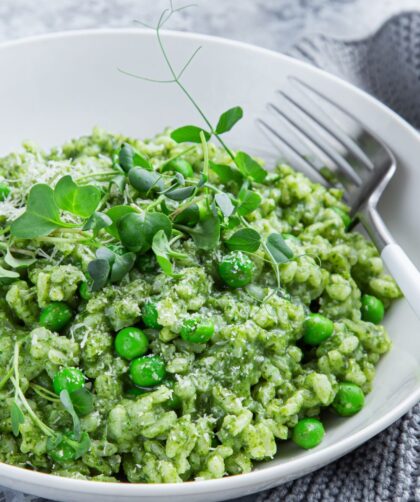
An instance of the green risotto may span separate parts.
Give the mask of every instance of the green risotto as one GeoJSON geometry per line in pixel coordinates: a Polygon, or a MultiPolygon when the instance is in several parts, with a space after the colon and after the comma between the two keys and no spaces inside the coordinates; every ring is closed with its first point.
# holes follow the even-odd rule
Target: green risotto
{"type": "Polygon", "coordinates": [[[349,230],[349,212],[339,189],[326,189],[283,163],[266,173],[261,162],[240,151],[234,160],[202,135],[187,142],[167,131],[151,140],[140,141],[96,129],[92,133],[46,152],[27,142],[22,151],[0,159],[0,281],[2,290],[0,304],[0,461],[34,470],[82,479],[144,483],[162,483],[215,478],[249,472],[255,463],[273,458],[288,439],[305,449],[316,447],[328,432],[322,420],[327,413],[350,417],[363,407],[365,395],[371,391],[376,365],[392,344],[381,322],[386,308],[401,294],[393,279],[385,273],[377,249],[360,234],[349,230]]]}

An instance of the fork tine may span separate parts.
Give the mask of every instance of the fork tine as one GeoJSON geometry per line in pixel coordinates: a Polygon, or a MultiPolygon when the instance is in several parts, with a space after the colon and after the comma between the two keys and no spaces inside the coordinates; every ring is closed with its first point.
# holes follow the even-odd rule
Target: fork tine
{"type": "MultiPolygon", "coordinates": [[[[337,129],[334,129],[328,125],[318,117],[309,109],[304,107],[292,97],[281,90],[277,92],[287,101],[300,110],[303,114],[307,116],[322,129],[328,133],[342,146],[346,149],[366,168],[372,171],[374,167],[372,162],[358,145],[352,140],[341,130],[342,134],[338,134],[337,129]]],[[[312,103],[314,103],[319,109],[319,105],[316,103],[308,96],[312,103]]],[[[288,78],[293,79],[293,76],[288,78]]]]}
{"type": "Polygon", "coordinates": [[[270,133],[265,135],[273,144],[274,142],[270,134],[274,137],[281,143],[285,145],[293,154],[296,158],[298,162],[300,162],[304,169],[315,174],[317,178],[322,179],[323,184],[330,188],[334,186],[328,178],[322,174],[321,170],[307,158],[306,158],[283,136],[278,133],[275,129],[262,119],[257,119],[256,121],[258,125],[260,125],[264,133],[264,129],[270,133]]]}
{"type": "Polygon", "coordinates": [[[318,139],[312,131],[312,133],[306,128],[296,122],[296,121],[283,111],[279,109],[276,105],[269,103],[267,106],[279,115],[289,124],[299,132],[303,137],[307,139],[313,144],[334,164],[339,168],[342,175],[353,183],[354,185],[359,186],[362,184],[362,180],[359,175],[355,172],[353,168],[342,156],[338,154],[331,148],[327,147],[327,145],[318,139]]]}
{"type": "MultiPolygon", "coordinates": [[[[368,141],[371,145],[373,144],[380,149],[383,149],[383,145],[377,137],[368,130],[365,125],[350,112],[337,103],[317,89],[313,87],[299,78],[294,76],[289,76],[288,79],[295,82],[302,87],[307,89],[311,93],[315,94],[317,96],[326,103],[340,112],[344,116],[352,121],[352,123],[358,126],[363,132],[364,139],[369,138],[368,141]]],[[[360,148],[360,139],[351,138],[360,148]]],[[[360,149],[363,153],[363,145],[360,149]]],[[[372,166],[374,163],[372,161],[372,166]]]]}

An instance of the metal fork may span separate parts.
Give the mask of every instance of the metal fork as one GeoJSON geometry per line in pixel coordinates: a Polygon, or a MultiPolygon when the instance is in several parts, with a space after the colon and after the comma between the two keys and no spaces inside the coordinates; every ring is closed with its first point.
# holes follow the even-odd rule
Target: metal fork
{"type": "Polygon", "coordinates": [[[395,242],[377,210],[378,201],[397,168],[396,159],[388,147],[348,111],[328,97],[308,84],[294,77],[288,77],[295,84],[293,90],[299,92],[299,98],[294,97],[296,93],[279,91],[284,106],[279,106],[273,103],[267,105],[270,111],[286,125],[286,129],[275,127],[265,120],[258,119],[258,123],[271,141],[280,142],[292,155],[295,161],[305,172],[312,173],[328,187],[338,187],[344,190],[344,201],[350,206],[353,223],[361,223],[380,252],[383,260],[398,284],[415,313],[420,319],[420,273],[400,246],[395,242]],[[308,157],[299,151],[303,141],[315,155],[308,157]],[[351,130],[350,134],[339,126],[343,120],[351,130]]]}

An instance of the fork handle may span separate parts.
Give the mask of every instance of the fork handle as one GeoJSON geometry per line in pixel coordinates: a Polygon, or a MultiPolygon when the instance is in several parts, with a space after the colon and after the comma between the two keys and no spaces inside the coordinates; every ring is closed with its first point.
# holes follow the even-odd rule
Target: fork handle
{"type": "Polygon", "coordinates": [[[381,254],[383,260],[394,278],[398,284],[406,299],[417,316],[420,318],[420,272],[412,262],[408,256],[398,244],[392,243],[385,246],[381,254]]]}

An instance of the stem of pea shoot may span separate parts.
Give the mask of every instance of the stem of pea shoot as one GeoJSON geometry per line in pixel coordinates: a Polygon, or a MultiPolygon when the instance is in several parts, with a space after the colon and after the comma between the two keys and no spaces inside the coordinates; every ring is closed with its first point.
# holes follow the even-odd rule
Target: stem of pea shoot
{"type": "Polygon", "coordinates": [[[189,5],[175,9],[174,10],[172,0],[170,2],[170,9],[165,9],[160,16],[157,26],[154,28],[140,21],[135,21],[138,23],[150,29],[155,29],[159,46],[167,66],[173,78],[169,80],[164,80],[154,79],[131,73],[121,69],[119,71],[125,74],[139,79],[157,83],[175,83],[185,95],[195,108],[206,124],[210,131],[233,161],[235,161],[235,156],[220,136],[216,132],[211,123],[201,108],[189,92],[182,83],[180,79],[194,58],[201,49],[201,46],[197,47],[178,74],[175,71],[163,43],[160,30],[167,23],[174,13],[178,12],[187,8],[195,6],[195,4],[189,5]]]}

